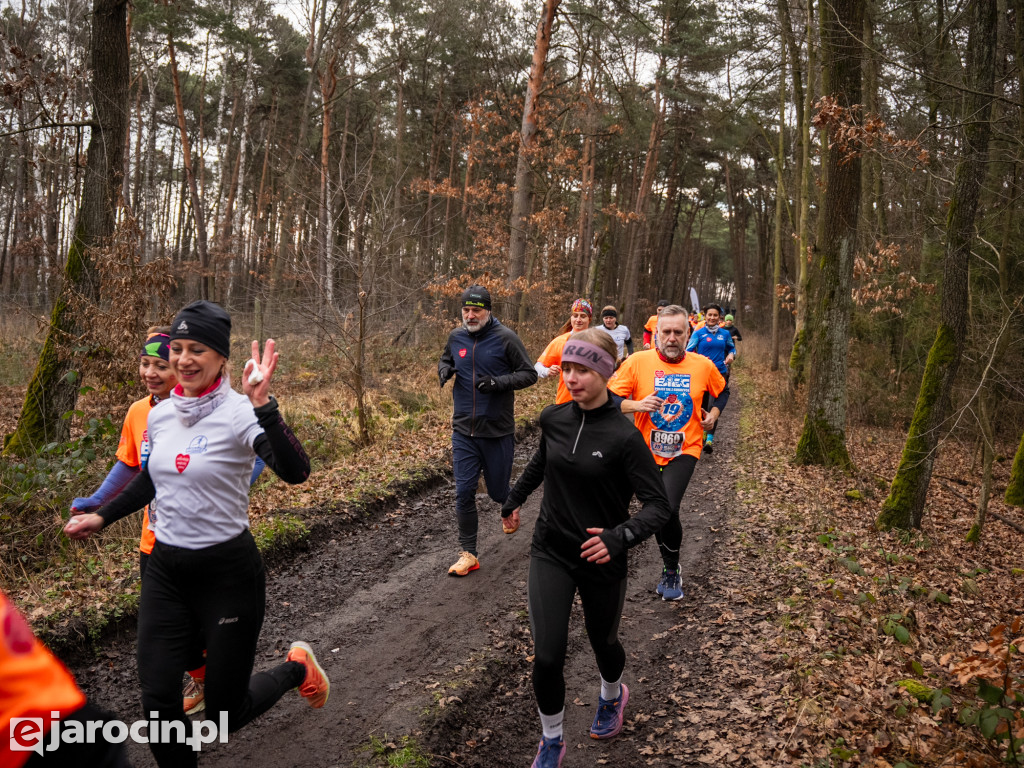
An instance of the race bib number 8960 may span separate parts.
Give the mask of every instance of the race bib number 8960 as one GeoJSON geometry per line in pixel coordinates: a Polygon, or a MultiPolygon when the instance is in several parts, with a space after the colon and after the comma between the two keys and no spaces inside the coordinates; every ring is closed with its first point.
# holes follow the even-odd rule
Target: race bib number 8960
{"type": "Polygon", "coordinates": [[[683,432],[669,432],[657,430],[652,430],[650,438],[650,446],[652,453],[656,456],[668,459],[671,459],[681,455],[684,436],[683,432]]]}

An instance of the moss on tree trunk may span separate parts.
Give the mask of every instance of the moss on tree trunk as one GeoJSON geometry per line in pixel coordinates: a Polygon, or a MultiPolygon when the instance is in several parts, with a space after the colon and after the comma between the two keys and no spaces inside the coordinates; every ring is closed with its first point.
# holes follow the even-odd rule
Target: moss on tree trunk
{"type": "MultiPolygon", "coordinates": [[[[78,388],[77,382],[67,375],[71,370],[71,362],[62,346],[63,342],[76,332],[66,292],[58,296],[51,313],[50,325],[33,375],[28,387],[16,430],[5,438],[3,452],[5,456],[30,456],[50,442],[65,442],[70,436],[70,419],[63,416],[75,407],[78,388]]],[[[71,245],[65,272],[65,284],[75,284],[82,280],[87,267],[80,241],[81,223],[71,245]]]]}
{"type": "Polygon", "coordinates": [[[972,117],[963,127],[963,150],[954,175],[954,183],[947,214],[940,323],[926,365],[912,423],[897,472],[876,524],[881,529],[920,527],[923,517],[924,507],[941,432],[944,428],[952,388],[965,342],[968,307],[968,265],[974,238],[979,195],[988,169],[987,161],[995,68],[994,38],[997,24],[996,0],[979,0],[971,5],[972,16],[967,48],[967,58],[972,90],[965,99],[964,114],[972,117]]]}
{"type": "Polygon", "coordinates": [[[63,416],[74,409],[80,384],[66,373],[71,370],[71,361],[64,344],[77,335],[76,318],[70,299],[73,294],[87,301],[98,301],[99,285],[91,265],[90,250],[106,241],[114,232],[123,168],[123,158],[128,117],[129,54],[126,33],[126,0],[93,0],[92,26],[90,44],[94,113],[78,215],[65,269],[62,290],[52,310],[50,324],[37,367],[29,386],[16,430],[5,442],[4,455],[28,455],[47,443],[66,440],[70,429],[70,421],[63,416]]]}
{"type": "Polygon", "coordinates": [[[844,430],[836,430],[823,418],[813,418],[808,414],[805,418],[803,431],[799,440],[794,461],[798,464],[817,464],[841,468],[845,471],[851,471],[853,466],[846,447],[844,430]]]}
{"type": "Polygon", "coordinates": [[[799,328],[794,334],[793,344],[789,362],[789,383],[791,391],[797,391],[803,384],[805,379],[806,365],[806,337],[807,333],[806,328],[799,328]]]}
{"type": "Polygon", "coordinates": [[[1016,453],[1012,466],[1010,478],[1007,486],[1004,498],[1006,503],[1015,506],[1024,506],[1024,435],[1022,435],[1021,441],[1016,453]]]}
{"type": "Polygon", "coordinates": [[[919,525],[933,465],[938,424],[946,410],[943,400],[946,371],[960,358],[953,330],[943,323],[939,327],[928,357],[918,396],[913,418],[897,472],[876,524],[879,529],[909,529],[919,525]]]}

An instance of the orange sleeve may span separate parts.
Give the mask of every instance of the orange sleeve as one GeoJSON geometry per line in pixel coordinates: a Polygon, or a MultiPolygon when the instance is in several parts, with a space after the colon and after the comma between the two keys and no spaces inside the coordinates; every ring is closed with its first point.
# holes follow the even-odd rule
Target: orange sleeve
{"type": "Polygon", "coordinates": [[[117,451],[116,458],[129,466],[136,467],[141,466],[140,447],[147,424],[148,414],[152,406],[149,396],[132,404],[129,408],[124,421],[117,451]]]}
{"type": "Polygon", "coordinates": [[[632,395],[635,389],[637,352],[626,359],[608,382],[608,389],[617,395],[630,399],[634,399],[632,395]]]}
{"type": "Polygon", "coordinates": [[[570,333],[566,333],[554,338],[547,346],[537,361],[546,366],[560,365],[561,361],[561,355],[565,342],[570,333]]]}
{"type": "MultiPolygon", "coordinates": [[[[152,409],[152,402],[150,398],[146,397],[132,404],[129,409],[124,422],[117,452],[117,459],[130,466],[141,467],[140,447],[147,429],[149,413],[152,409]]],[[[148,506],[144,509],[144,515],[139,547],[140,551],[146,554],[151,554],[155,541],[155,536],[149,527],[148,506]]]]}

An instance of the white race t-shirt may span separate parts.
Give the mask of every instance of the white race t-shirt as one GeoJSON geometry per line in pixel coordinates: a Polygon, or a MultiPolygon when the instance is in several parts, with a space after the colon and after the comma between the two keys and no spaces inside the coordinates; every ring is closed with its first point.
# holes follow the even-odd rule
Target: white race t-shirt
{"type": "Polygon", "coordinates": [[[255,460],[253,444],[257,436],[263,433],[249,398],[231,389],[224,402],[211,413],[190,427],[185,427],[179,419],[172,399],[163,400],[152,409],[148,418],[150,449],[148,468],[157,494],[149,509],[150,526],[158,542],[188,549],[200,549],[229,540],[249,527],[248,498],[250,480],[255,460]]]}
{"type": "Polygon", "coordinates": [[[620,324],[613,329],[609,329],[602,323],[599,328],[609,334],[615,340],[617,347],[617,356],[620,360],[624,355],[624,348],[625,342],[631,338],[629,328],[620,324]]]}

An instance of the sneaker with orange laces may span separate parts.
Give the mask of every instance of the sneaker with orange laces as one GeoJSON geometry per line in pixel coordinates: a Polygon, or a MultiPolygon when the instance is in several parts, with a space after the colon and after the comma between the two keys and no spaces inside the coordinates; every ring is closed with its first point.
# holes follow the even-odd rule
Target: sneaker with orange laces
{"type": "Polygon", "coordinates": [[[190,675],[183,691],[183,705],[186,715],[192,715],[205,710],[204,689],[204,679],[193,677],[190,675]]]}
{"type": "Polygon", "coordinates": [[[329,697],[330,684],[327,675],[317,661],[311,647],[306,642],[298,641],[291,644],[287,657],[287,661],[294,661],[304,665],[306,672],[304,680],[298,687],[300,695],[307,699],[310,706],[314,708],[322,708],[329,697]]]}
{"type": "Polygon", "coordinates": [[[480,565],[477,557],[467,551],[460,552],[459,560],[449,568],[449,575],[461,577],[468,575],[469,572],[479,569],[480,565]]]}

